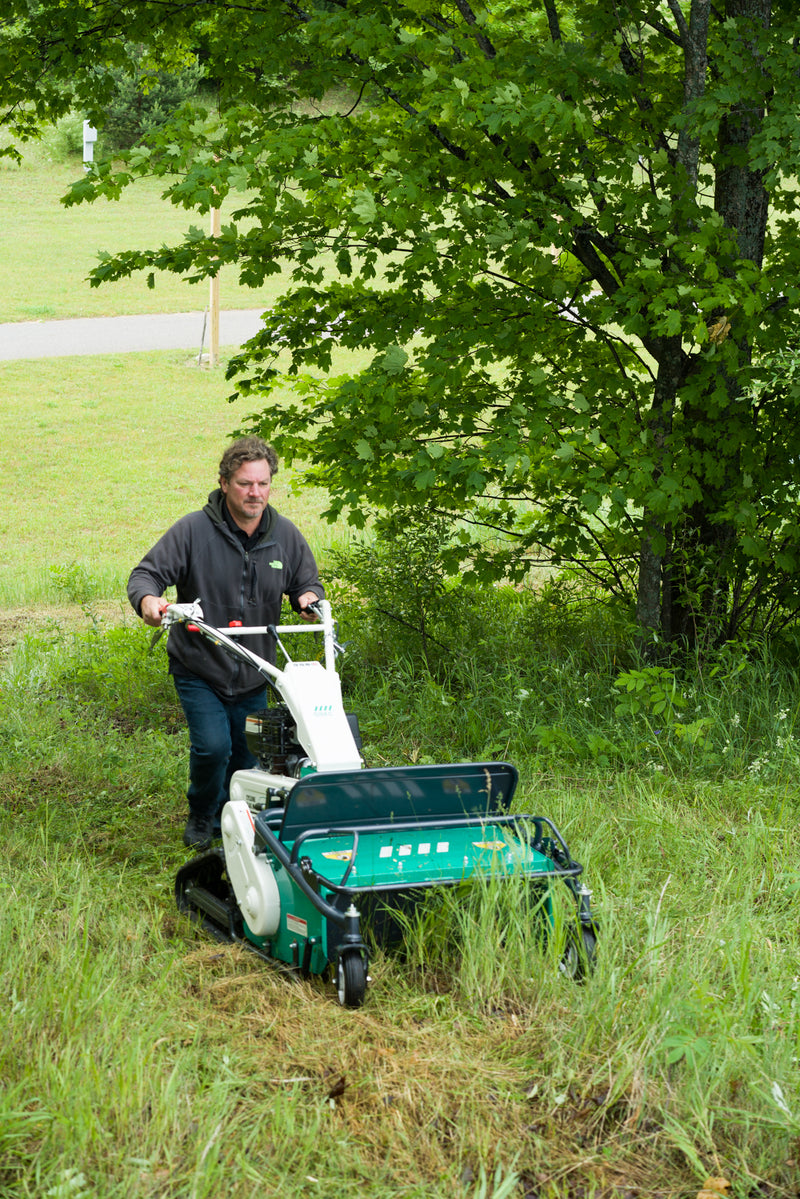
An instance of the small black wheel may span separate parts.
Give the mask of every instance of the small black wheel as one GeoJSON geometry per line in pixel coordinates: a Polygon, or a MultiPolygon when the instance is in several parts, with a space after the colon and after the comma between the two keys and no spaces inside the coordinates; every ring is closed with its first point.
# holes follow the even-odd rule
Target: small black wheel
{"type": "Polygon", "coordinates": [[[571,927],[568,932],[565,951],[559,966],[560,971],[571,981],[580,982],[588,976],[594,967],[596,956],[597,937],[595,932],[592,928],[585,925],[577,927],[571,927]]]}
{"type": "Polygon", "coordinates": [[[366,966],[362,954],[356,950],[340,955],[337,966],[336,975],[337,994],[340,1004],[350,1008],[359,1008],[363,1003],[366,995],[367,979],[366,966]]]}

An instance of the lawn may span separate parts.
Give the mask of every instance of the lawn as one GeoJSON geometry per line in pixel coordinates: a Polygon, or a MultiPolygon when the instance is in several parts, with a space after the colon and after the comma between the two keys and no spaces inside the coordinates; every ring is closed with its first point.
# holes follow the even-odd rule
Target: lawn
{"type": "MultiPolygon", "coordinates": [[[[110,596],[121,596],[129,568],[172,520],[203,503],[216,480],[216,468],[228,434],[247,417],[254,404],[227,402],[234,386],[224,378],[225,359],[218,370],[200,369],[195,355],[177,351],[0,363],[0,431],[3,437],[6,487],[0,506],[0,603],[13,606],[65,597],[53,584],[66,575],[110,596]],[[42,499],[58,521],[36,555],[31,555],[30,522],[43,519],[42,499]]],[[[209,300],[207,287],[192,287],[171,276],[158,279],[152,291],[141,277],[92,289],[85,280],[98,250],[157,244],[178,236],[194,218],[160,199],[160,188],[150,182],[138,183],[117,203],[103,201],[68,209],[58,202],[81,165],[48,162],[41,149],[30,153],[20,167],[0,160],[0,310],[7,321],[204,309],[209,300]]],[[[291,490],[291,473],[280,474],[275,505],[299,522],[317,551],[331,544],[331,529],[317,519],[324,498],[318,492],[291,490]]],[[[222,307],[267,307],[275,291],[240,288],[231,274],[221,284],[222,307]]]]}
{"type": "MultiPolygon", "coordinates": [[[[0,434],[4,444],[5,487],[0,504],[0,604],[13,605],[57,598],[52,574],[67,570],[92,579],[101,593],[110,597],[122,594],[129,569],[169,524],[186,512],[202,506],[216,482],[217,467],[229,433],[251,410],[246,402],[228,403],[232,387],[222,370],[199,369],[195,355],[163,352],[0,363],[0,434]]],[[[273,493],[273,505],[301,525],[317,553],[333,542],[334,531],[318,518],[325,499],[317,490],[294,488],[295,472],[280,471],[273,493]]]]}
{"type": "MultiPolygon", "coordinates": [[[[203,311],[209,302],[208,284],[189,284],[172,275],[159,276],[153,289],[147,287],[144,274],[92,289],[86,280],[101,251],[114,253],[123,249],[155,247],[178,240],[191,224],[207,230],[209,217],[189,213],[160,198],[164,185],[151,180],[137,181],[115,202],[103,200],[66,209],[60,200],[83,169],[75,159],[65,163],[49,162],[41,148],[29,152],[21,167],[0,158],[0,322],[146,313],[203,311]]],[[[276,293],[276,282],[256,290],[240,286],[235,272],[226,267],[220,274],[220,301],[223,308],[268,308],[276,293]]],[[[241,202],[240,196],[223,207],[223,216],[241,202]]]]}

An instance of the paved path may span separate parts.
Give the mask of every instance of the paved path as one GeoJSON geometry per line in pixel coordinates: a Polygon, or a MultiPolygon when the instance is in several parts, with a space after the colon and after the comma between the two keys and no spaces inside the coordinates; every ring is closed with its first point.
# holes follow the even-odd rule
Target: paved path
{"type": "MultiPolygon", "coordinates": [[[[0,324],[0,360],[120,353],[161,349],[187,349],[199,354],[202,339],[204,351],[208,353],[209,329],[204,312],[191,313],[92,318],[23,322],[0,324]],[[204,320],[206,320],[205,337],[203,341],[204,320]]],[[[238,348],[260,328],[262,309],[222,311],[220,315],[220,346],[238,348]]]]}

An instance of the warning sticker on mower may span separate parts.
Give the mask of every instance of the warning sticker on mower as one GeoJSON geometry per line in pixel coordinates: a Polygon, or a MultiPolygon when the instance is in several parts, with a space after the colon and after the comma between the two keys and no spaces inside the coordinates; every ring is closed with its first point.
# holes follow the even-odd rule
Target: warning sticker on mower
{"type": "MultiPolygon", "coordinates": [[[[432,848],[431,842],[420,842],[417,846],[416,854],[424,856],[430,855],[432,848]]],[[[390,845],[386,845],[379,848],[379,858],[392,858],[394,851],[394,846],[390,845]]],[[[401,845],[397,847],[397,851],[400,857],[410,856],[413,852],[413,845],[401,845]]],[[[441,854],[449,852],[449,842],[436,842],[436,852],[441,854]]]]}
{"type": "Polygon", "coordinates": [[[506,843],[502,841],[485,841],[481,842],[473,842],[473,846],[480,849],[503,850],[507,848],[506,843]]]}
{"type": "Polygon", "coordinates": [[[325,851],[322,856],[328,859],[342,861],[352,861],[353,852],[351,848],[345,850],[325,851]]]}
{"type": "Polygon", "coordinates": [[[286,922],[288,931],[300,936],[307,937],[308,931],[307,921],[287,913],[286,922]]]}

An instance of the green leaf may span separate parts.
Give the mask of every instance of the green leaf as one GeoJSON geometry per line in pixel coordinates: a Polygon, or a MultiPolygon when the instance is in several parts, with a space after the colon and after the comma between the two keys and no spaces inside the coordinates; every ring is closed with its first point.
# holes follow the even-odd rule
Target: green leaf
{"type": "Polygon", "coordinates": [[[396,344],[388,347],[380,361],[381,368],[389,374],[400,374],[408,363],[408,355],[404,349],[396,344]]]}
{"type": "MultiPolygon", "coordinates": [[[[256,403],[251,425],[272,429],[283,450],[325,481],[331,510],[361,521],[402,504],[425,516],[434,498],[459,530],[472,569],[487,576],[522,578],[532,560],[567,561],[603,596],[631,611],[645,594],[664,598],[649,609],[663,636],[692,636],[699,650],[728,637],[739,621],[761,636],[800,617],[795,564],[800,559],[795,432],[800,416],[800,245],[795,178],[800,155],[794,5],[776,0],[768,20],[745,38],[740,19],[693,26],[695,55],[686,59],[667,6],[557,5],[562,37],[554,38],[541,7],[487,0],[476,10],[452,4],[439,16],[422,0],[391,11],[381,0],[306,5],[301,19],[287,6],[15,2],[0,35],[0,91],[6,140],[26,138],[72,109],[101,120],[137,59],[152,95],[158,71],[177,71],[201,45],[204,69],[224,90],[213,114],[197,102],[164,105],[163,121],[118,156],[97,163],[69,192],[67,204],[117,198],[136,177],[163,180],[166,201],[190,214],[170,244],[110,252],[91,272],[92,285],[166,270],[195,281],[231,267],[251,286],[275,285],[260,334],[232,360],[229,374],[256,403]],[[226,205],[224,232],[212,245],[204,213],[226,205]]],[[[666,719],[678,701],[656,681],[635,694],[666,719]]]]}
{"type": "Polygon", "coordinates": [[[377,214],[377,207],[373,193],[365,189],[359,189],[354,195],[352,206],[353,211],[362,223],[367,224],[371,224],[375,221],[377,214]]]}

